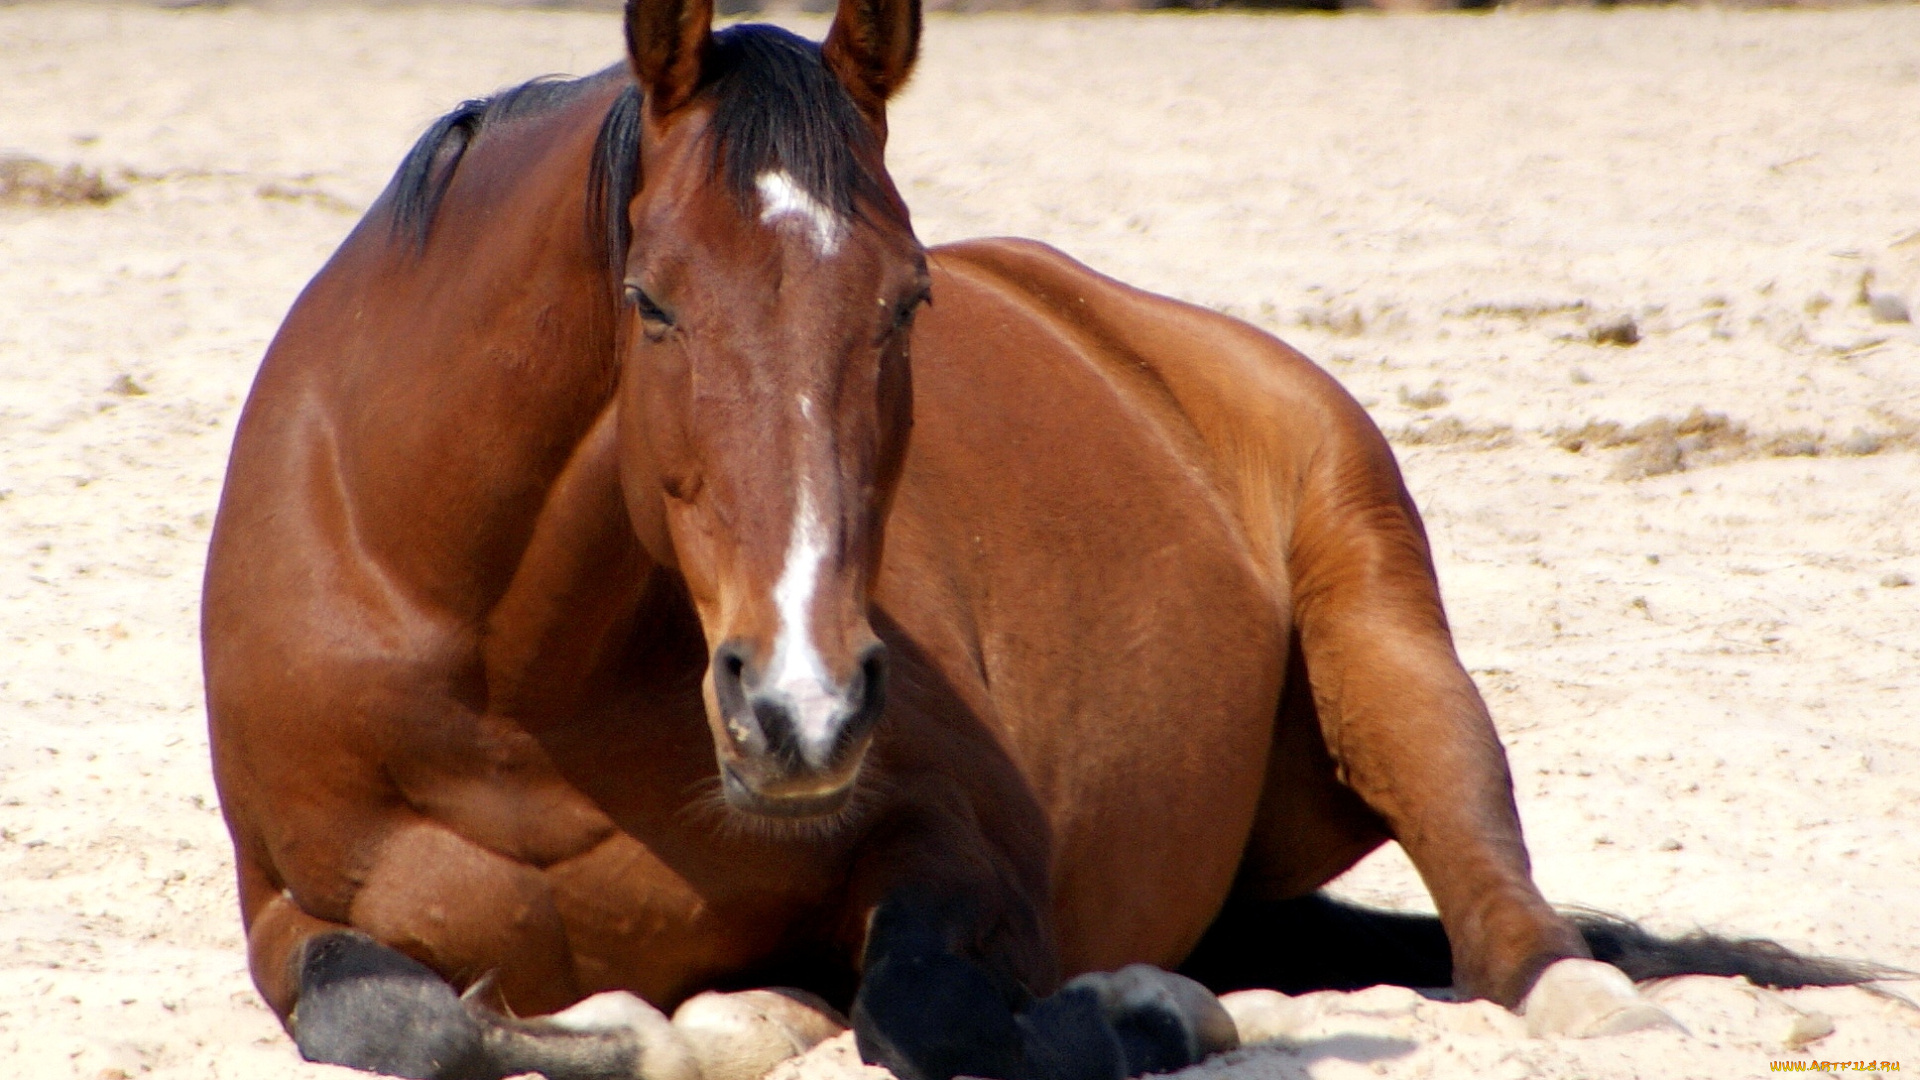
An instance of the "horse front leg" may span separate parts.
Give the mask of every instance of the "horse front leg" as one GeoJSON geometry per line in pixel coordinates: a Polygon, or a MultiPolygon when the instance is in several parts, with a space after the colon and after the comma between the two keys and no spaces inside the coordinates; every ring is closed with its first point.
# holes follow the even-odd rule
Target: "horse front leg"
{"type": "Polygon", "coordinates": [[[682,1005],[672,1019],[630,991],[605,991],[545,1017],[518,1019],[492,1010],[471,994],[462,996],[428,967],[361,932],[334,927],[304,940],[295,966],[300,1001],[288,1027],[306,1060],[342,1065],[384,1075],[445,1080],[490,1080],[535,1072],[551,1080],[758,1080],[774,1065],[843,1030],[830,1007],[805,992],[784,989],[702,994],[682,1005]]]}
{"type": "Polygon", "coordinates": [[[981,939],[972,904],[964,898],[938,897],[910,888],[898,890],[875,909],[868,923],[861,984],[853,1006],[852,1023],[863,1060],[889,1069],[901,1080],[945,1080],[962,1075],[1007,1080],[1111,1080],[1178,1069],[1239,1044],[1233,1023],[1214,996],[1194,981],[1144,965],[1079,977],[1049,994],[1036,997],[1003,958],[980,955],[968,945],[981,939]]]}
{"type": "Polygon", "coordinates": [[[496,1010],[486,1000],[497,995],[542,1013],[577,999],[565,939],[539,871],[478,848],[429,822],[417,821],[393,831],[353,905],[352,925],[314,916],[285,891],[259,898],[270,887],[249,858],[241,857],[242,894],[250,896],[247,947],[255,981],[305,1059],[391,1076],[443,1080],[490,1080],[537,1070],[551,1080],[702,1080],[694,1052],[661,1012],[629,993],[600,994],[545,1019],[521,1021],[496,1010]],[[464,996],[442,973],[411,954],[427,955],[439,967],[477,980],[464,996]]]}
{"type": "Polygon", "coordinates": [[[836,1014],[816,998],[795,990],[701,995],[682,1004],[672,1019],[634,993],[615,990],[580,999],[565,935],[541,871],[477,847],[431,822],[413,821],[389,835],[352,907],[351,925],[313,916],[288,892],[272,893],[263,873],[242,856],[243,894],[249,895],[249,956],[256,983],[306,1059],[390,1076],[447,1080],[489,1080],[531,1072],[556,1080],[756,1080],[775,1064],[844,1029],[836,1014]],[[442,972],[473,982],[464,995],[442,972]],[[521,1020],[514,1010],[550,1014],[521,1020]]]}

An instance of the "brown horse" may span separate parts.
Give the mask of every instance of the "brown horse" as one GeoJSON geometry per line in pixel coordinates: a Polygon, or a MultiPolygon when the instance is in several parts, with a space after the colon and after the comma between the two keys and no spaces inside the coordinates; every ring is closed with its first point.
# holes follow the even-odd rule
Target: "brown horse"
{"type": "Polygon", "coordinates": [[[1107,1079],[1183,1065],[1234,1039],[1210,995],[1171,975],[1066,979],[1140,963],[1185,969],[1213,989],[1412,981],[1519,1005],[1545,969],[1590,947],[1533,887],[1501,745],[1450,640],[1422,527],[1385,441],[1353,399],[1301,355],[1249,325],[1117,284],[1031,242],[987,241],[923,251],[883,163],[886,100],[907,78],[918,44],[916,0],[845,0],[822,47],[765,26],[711,32],[710,0],[640,0],[627,11],[629,67],[468,103],[428,131],[375,207],[301,297],[269,351],[240,424],[208,565],[203,639],[216,774],[233,839],[255,982],[308,1056],[406,1076],[698,1076],[718,1068],[635,997],[598,998],[550,1023],[519,1021],[615,989],[668,1009],[705,990],[787,982],[850,1008],[862,1053],[909,1078],[1107,1079]],[[1440,923],[1372,919],[1313,898],[1315,890],[1389,837],[1403,844],[1433,892],[1440,923]],[[1385,968],[1313,959],[1329,928],[1364,924],[1385,968]]]}

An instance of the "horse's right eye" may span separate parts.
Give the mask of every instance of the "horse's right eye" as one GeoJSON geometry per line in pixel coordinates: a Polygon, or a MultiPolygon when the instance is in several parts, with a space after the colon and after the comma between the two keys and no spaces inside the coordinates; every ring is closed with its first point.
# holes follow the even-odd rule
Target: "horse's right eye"
{"type": "Polygon", "coordinates": [[[628,302],[634,306],[641,319],[650,333],[662,333],[673,326],[674,322],[670,315],[656,303],[637,285],[628,282],[625,287],[625,294],[628,302]]]}

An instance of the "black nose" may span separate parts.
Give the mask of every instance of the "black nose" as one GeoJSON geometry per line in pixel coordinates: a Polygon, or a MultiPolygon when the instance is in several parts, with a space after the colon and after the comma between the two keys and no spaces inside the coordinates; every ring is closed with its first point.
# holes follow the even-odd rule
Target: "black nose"
{"type": "Polygon", "coordinates": [[[749,644],[732,639],[716,649],[711,663],[715,694],[730,739],[740,754],[769,761],[788,773],[831,769],[872,730],[883,710],[887,664],[886,646],[875,641],[863,649],[853,674],[841,684],[811,688],[804,706],[790,687],[767,685],[749,644]],[[801,715],[810,708],[814,715],[801,715]]]}

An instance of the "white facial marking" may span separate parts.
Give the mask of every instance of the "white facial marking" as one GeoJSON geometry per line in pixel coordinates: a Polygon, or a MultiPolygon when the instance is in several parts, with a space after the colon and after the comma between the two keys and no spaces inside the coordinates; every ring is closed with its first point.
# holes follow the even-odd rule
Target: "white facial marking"
{"type": "Polygon", "coordinates": [[[802,478],[784,567],[773,593],[779,619],[768,683],[771,691],[788,697],[803,754],[810,759],[823,758],[831,747],[835,732],[832,723],[841,705],[830,689],[830,678],[811,635],[810,612],[829,538],[813,501],[810,485],[802,478]]]}
{"type": "Polygon", "coordinates": [[[846,221],[798,185],[788,173],[771,171],[759,174],[756,183],[762,206],[760,217],[761,222],[771,224],[794,217],[805,227],[817,253],[823,257],[834,255],[847,229],[846,221]]]}

